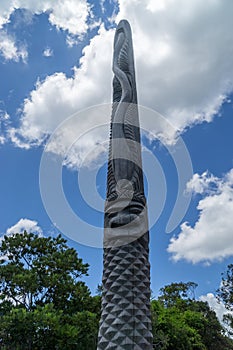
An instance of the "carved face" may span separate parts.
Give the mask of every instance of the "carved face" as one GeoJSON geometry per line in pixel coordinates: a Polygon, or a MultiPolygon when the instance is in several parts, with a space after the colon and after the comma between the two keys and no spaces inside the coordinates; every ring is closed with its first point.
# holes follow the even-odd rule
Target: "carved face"
{"type": "MultiPolygon", "coordinates": [[[[131,228],[132,228],[133,223],[140,215],[146,208],[146,202],[144,196],[140,195],[141,196],[128,196],[129,192],[121,192],[121,194],[114,200],[106,202],[105,211],[105,227],[109,227],[111,228],[123,226],[132,223],[131,228]]],[[[129,194],[134,194],[131,190],[129,194]]]]}

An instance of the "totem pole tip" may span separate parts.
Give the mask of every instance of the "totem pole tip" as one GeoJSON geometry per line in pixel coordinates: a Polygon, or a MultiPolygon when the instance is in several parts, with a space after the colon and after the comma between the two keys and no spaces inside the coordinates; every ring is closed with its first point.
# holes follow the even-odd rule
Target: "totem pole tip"
{"type": "Polygon", "coordinates": [[[120,21],[117,26],[117,30],[120,28],[126,28],[130,29],[130,24],[128,20],[124,19],[120,20],[120,21]]]}

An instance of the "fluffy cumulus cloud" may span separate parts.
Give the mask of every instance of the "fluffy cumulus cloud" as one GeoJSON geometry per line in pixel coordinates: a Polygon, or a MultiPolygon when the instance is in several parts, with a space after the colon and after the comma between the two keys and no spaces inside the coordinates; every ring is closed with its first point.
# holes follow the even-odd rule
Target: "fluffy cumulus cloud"
{"type": "Polygon", "coordinates": [[[200,175],[198,174],[197,173],[193,175],[192,179],[187,183],[187,191],[199,194],[202,194],[206,192],[210,194],[212,188],[213,193],[221,187],[222,183],[219,179],[212,174],[207,171],[200,175]]]}
{"type": "Polygon", "coordinates": [[[10,16],[14,11],[14,6],[13,1],[9,0],[2,0],[0,4],[0,28],[4,26],[3,25],[9,22],[10,16]]]}
{"type": "Polygon", "coordinates": [[[25,219],[20,219],[16,224],[7,229],[6,233],[7,235],[11,235],[15,233],[22,233],[26,230],[29,234],[30,232],[33,233],[42,234],[42,230],[41,229],[36,221],[24,218],[25,219]]]}
{"type": "Polygon", "coordinates": [[[199,211],[199,217],[193,228],[186,222],[181,225],[181,231],[178,236],[171,239],[168,248],[168,252],[172,254],[173,261],[177,261],[183,259],[193,263],[204,262],[220,261],[225,258],[233,255],[232,224],[233,202],[233,168],[222,178],[218,178],[206,172],[201,175],[195,174],[187,185],[187,190],[202,194],[203,198],[199,202],[197,208],[199,211]]]}
{"type": "Polygon", "coordinates": [[[17,62],[21,60],[25,63],[27,60],[28,52],[27,54],[27,49],[23,46],[17,46],[14,38],[6,33],[5,31],[1,30],[0,33],[0,52],[2,56],[3,56],[5,60],[12,60],[17,62]]]}
{"type": "MultiPolygon", "coordinates": [[[[22,115],[19,129],[9,129],[9,136],[14,143],[20,147],[27,148],[32,145],[37,145],[41,144],[47,135],[51,134],[59,124],[65,120],[77,111],[101,103],[105,103],[111,101],[111,77],[112,79],[111,66],[113,31],[111,30],[107,31],[102,25],[97,34],[91,41],[89,45],[84,48],[83,55],[80,60],[80,68],[74,68],[73,77],[67,78],[65,74],[61,72],[47,77],[44,81],[38,81],[35,88],[24,102],[22,115]]],[[[92,118],[84,118],[79,121],[79,126],[71,127],[71,133],[77,127],[84,132],[94,126],[92,118]]],[[[88,135],[84,140],[83,148],[89,149],[90,143],[100,142],[105,136],[96,132],[94,139],[92,134],[87,142],[88,135]]],[[[103,115],[97,113],[95,116],[95,123],[99,120],[100,124],[109,122],[109,114],[104,120],[103,115]]],[[[66,134],[67,138],[62,141],[66,144],[70,139],[70,135],[66,134]]],[[[54,149],[60,152],[61,148],[59,143],[54,149]]]]}
{"type": "Polygon", "coordinates": [[[90,6],[86,0],[56,0],[58,1],[50,0],[2,0],[0,4],[0,28],[2,26],[10,21],[10,15],[17,9],[23,8],[29,11],[33,14],[39,14],[47,12],[49,15],[49,20],[51,24],[55,26],[59,29],[66,30],[71,34],[76,35],[81,35],[87,31],[88,27],[87,23],[87,19],[90,13],[90,6]]]}
{"type": "Polygon", "coordinates": [[[211,121],[214,115],[218,111],[228,92],[232,89],[233,77],[232,70],[233,62],[231,58],[233,53],[233,39],[231,33],[233,26],[230,13],[233,9],[233,4],[229,1],[223,2],[219,0],[208,0],[204,3],[200,0],[189,1],[181,0],[161,0],[157,1],[149,0],[144,1],[136,0],[129,2],[125,0],[120,0],[121,11],[118,18],[127,17],[131,23],[133,30],[139,92],[139,102],[155,109],[166,117],[181,131],[191,124],[205,121],[211,121]]]}
{"type": "MultiPolygon", "coordinates": [[[[115,21],[126,18],[130,21],[132,28],[135,52],[139,102],[143,105],[154,109],[166,117],[174,127],[171,132],[167,133],[167,128],[162,130],[162,138],[169,143],[173,143],[177,135],[193,124],[205,121],[210,122],[219,110],[228,93],[232,90],[233,84],[233,24],[231,16],[233,5],[233,1],[208,0],[204,3],[200,0],[191,1],[181,0],[134,0],[130,1],[119,0],[119,12],[115,21]]],[[[66,77],[64,73],[59,72],[37,83],[35,88],[24,102],[19,128],[11,131],[10,135],[15,143],[27,147],[41,142],[44,136],[52,132],[57,125],[71,114],[85,107],[111,100],[111,67],[112,53],[113,31],[101,28],[98,33],[84,50],[79,69],[75,68],[73,77],[66,77]]],[[[52,7],[49,1],[30,2],[21,0],[21,2],[38,12],[52,7]]],[[[59,16],[55,14],[66,5],[68,0],[61,7],[58,0],[56,10],[52,9],[50,21],[59,28],[64,28],[66,22],[59,21],[59,16]]],[[[83,26],[77,26],[67,25],[67,30],[74,34],[76,27],[85,29],[85,21],[88,9],[83,16],[83,26]]],[[[150,126],[151,132],[156,135],[158,131],[156,120],[150,126]]]]}
{"type": "Polygon", "coordinates": [[[91,8],[86,0],[59,0],[55,1],[51,0],[38,0],[40,1],[32,0],[2,0],[0,3],[0,52],[6,60],[10,60],[19,61],[20,57],[25,63],[27,56],[27,52],[25,48],[18,46],[17,41],[3,30],[5,24],[10,22],[10,15],[17,9],[26,9],[32,16],[35,14],[48,13],[49,22],[59,30],[67,31],[72,38],[81,38],[83,34],[85,34],[88,28],[87,20],[89,15],[91,14],[91,8]]]}

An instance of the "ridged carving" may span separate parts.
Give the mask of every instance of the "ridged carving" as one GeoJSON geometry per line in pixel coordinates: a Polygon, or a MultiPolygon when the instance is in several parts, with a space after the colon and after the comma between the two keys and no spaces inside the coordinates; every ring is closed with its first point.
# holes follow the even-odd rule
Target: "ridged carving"
{"type": "Polygon", "coordinates": [[[98,350],[152,350],[151,320],[150,309],[150,283],[149,272],[150,268],[148,260],[148,234],[144,234],[141,238],[129,244],[114,248],[105,248],[104,253],[104,266],[103,285],[102,310],[99,333],[98,350]]]}
{"type": "Polygon", "coordinates": [[[117,182],[123,178],[128,180],[132,184],[134,192],[144,194],[142,175],[142,168],[139,123],[137,103],[137,97],[133,51],[131,30],[127,21],[121,21],[117,27],[114,42],[113,73],[114,71],[113,88],[113,103],[110,132],[110,141],[108,171],[108,187],[107,198],[113,194],[116,190],[117,182]]]}
{"type": "Polygon", "coordinates": [[[148,257],[149,252],[148,245],[149,239],[146,201],[144,193],[139,124],[135,75],[131,29],[128,22],[124,20],[120,22],[116,30],[114,45],[113,70],[114,74],[113,85],[113,101],[111,121],[107,187],[107,195],[105,207],[104,248],[104,263],[103,282],[102,307],[97,350],[152,350],[151,316],[150,311],[150,267],[148,257]]]}

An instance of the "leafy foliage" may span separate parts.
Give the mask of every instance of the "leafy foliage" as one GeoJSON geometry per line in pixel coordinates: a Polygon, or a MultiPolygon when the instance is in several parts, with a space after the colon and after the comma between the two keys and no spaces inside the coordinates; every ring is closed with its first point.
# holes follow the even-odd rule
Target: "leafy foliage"
{"type": "Polygon", "coordinates": [[[71,315],[64,314],[61,310],[55,310],[53,304],[47,304],[43,307],[37,307],[32,311],[28,311],[24,308],[16,308],[4,316],[2,321],[0,335],[2,339],[3,349],[15,349],[19,350],[28,349],[42,350],[51,349],[83,349],[81,350],[95,349],[96,345],[96,333],[98,321],[96,315],[88,311],[78,312],[71,315]]]}
{"type": "Polygon", "coordinates": [[[194,290],[197,285],[192,282],[184,283],[173,283],[161,289],[161,294],[158,300],[152,300],[152,320],[154,340],[154,345],[155,349],[166,350],[179,349],[190,350],[194,349],[199,350],[221,350],[233,349],[233,342],[223,335],[223,329],[218,320],[214,311],[209,308],[208,304],[194,299],[194,290]]]}
{"type": "MultiPolygon", "coordinates": [[[[48,350],[71,350],[75,349],[84,350],[95,350],[97,345],[97,336],[100,316],[102,287],[98,286],[98,295],[92,297],[88,288],[80,278],[88,273],[88,264],[84,264],[78,256],[76,250],[67,246],[66,241],[60,235],[56,238],[39,236],[26,232],[4,237],[0,246],[0,348],[4,350],[48,350]]],[[[224,335],[224,331],[216,316],[215,312],[211,310],[207,303],[195,300],[195,290],[197,284],[190,282],[184,283],[180,282],[171,284],[161,288],[159,298],[151,302],[154,348],[160,350],[233,350],[233,341],[224,335]]],[[[223,275],[222,285],[218,293],[219,299],[223,301],[230,311],[233,307],[233,265],[229,265],[227,273],[223,275]]],[[[233,316],[229,315],[225,317],[229,326],[233,326],[233,316]]]]}
{"type": "Polygon", "coordinates": [[[181,283],[173,283],[164,287],[160,289],[160,295],[158,299],[167,307],[177,305],[177,303],[184,303],[185,306],[186,304],[187,299],[189,301],[195,298],[195,292],[194,294],[195,289],[197,286],[197,284],[193,282],[189,282],[185,283],[179,282],[181,283]]]}
{"type": "Polygon", "coordinates": [[[217,292],[218,292],[218,296],[221,301],[225,304],[226,308],[232,311],[233,311],[233,264],[229,264],[225,273],[222,273],[222,280],[221,285],[217,292]]]}
{"type": "Polygon", "coordinates": [[[98,314],[100,307],[100,298],[91,296],[88,288],[80,279],[81,275],[86,275],[88,270],[88,264],[84,264],[78,256],[76,250],[67,246],[66,241],[60,235],[56,238],[40,236],[25,232],[21,234],[15,234],[11,236],[5,236],[0,247],[0,253],[2,258],[0,262],[0,291],[1,295],[0,314],[1,321],[0,330],[1,349],[82,349],[95,349],[98,326],[98,314]]]}
{"type": "Polygon", "coordinates": [[[224,316],[224,320],[226,324],[228,331],[231,336],[233,336],[233,313],[232,315],[233,309],[233,264],[229,264],[227,267],[227,271],[224,273],[222,273],[222,279],[220,288],[217,290],[218,298],[219,300],[223,302],[225,306],[231,313],[229,313],[224,316]]]}

